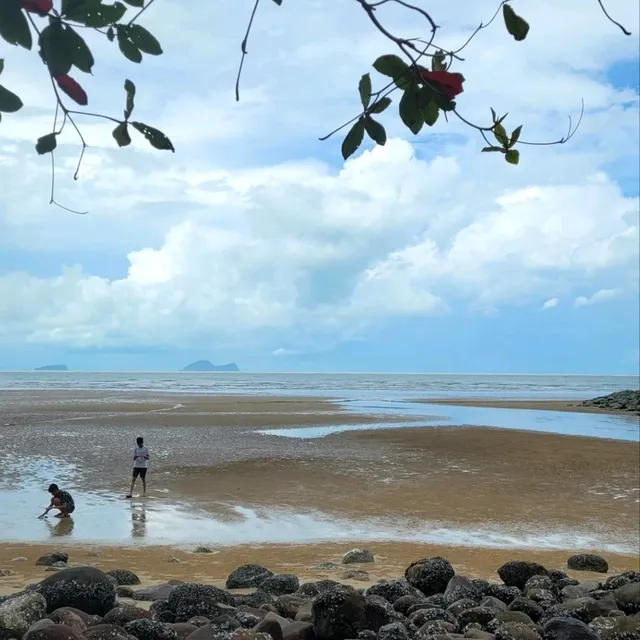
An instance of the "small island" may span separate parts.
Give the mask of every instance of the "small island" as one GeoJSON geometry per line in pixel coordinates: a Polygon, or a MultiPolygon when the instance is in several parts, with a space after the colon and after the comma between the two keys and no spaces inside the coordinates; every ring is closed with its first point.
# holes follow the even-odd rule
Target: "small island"
{"type": "Polygon", "coordinates": [[[51,365],[47,365],[33,369],[36,371],[69,371],[68,365],[63,364],[55,364],[51,365]]]}
{"type": "Polygon", "coordinates": [[[215,365],[207,360],[198,360],[181,369],[182,372],[238,372],[240,371],[236,363],[231,363],[220,365],[215,365]]]}

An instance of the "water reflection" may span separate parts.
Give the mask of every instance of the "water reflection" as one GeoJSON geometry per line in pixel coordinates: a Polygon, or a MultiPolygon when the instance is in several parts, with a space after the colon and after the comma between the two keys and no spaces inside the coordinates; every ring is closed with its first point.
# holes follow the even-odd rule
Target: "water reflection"
{"type": "Polygon", "coordinates": [[[147,514],[144,504],[137,504],[139,505],[131,504],[131,538],[145,538],[147,535],[147,514]]]}
{"type": "Polygon", "coordinates": [[[75,525],[74,518],[70,517],[68,518],[57,518],[52,521],[48,519],[45,520],[47,526],[51,537],[69,537],[72,535],[75,525]]]}

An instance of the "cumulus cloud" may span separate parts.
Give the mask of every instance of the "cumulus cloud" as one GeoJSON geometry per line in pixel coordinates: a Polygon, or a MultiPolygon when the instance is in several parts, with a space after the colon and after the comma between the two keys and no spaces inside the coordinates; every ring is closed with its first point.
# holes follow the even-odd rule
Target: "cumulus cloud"
{"type": "Polygon", "coordinates": [[[549,299],[543,304],[542,309],[543,310],[547,310],[552,309],[557,307],[559,303],[559,299],[555,297],[549,299]]]}
{"type": "Polygon", "coordinates": [[[575,306],[585,306],[607,302],[617,297],[621,294],[621,290],[613,288],[615,289],[603,289],[599,290],[589,297],[581,296],[577,297],[574,302],[575,306]]]}
{"type": "MultiPolygon", "coordinates": [[[[167,55],[133,69],[108,49],[99,49],[100,77],[86,79],[94,110],[111,112],[123,78],[131,75],[138,84],[137,116],[168,131],[177,147],[176,155],[151,152],[141,139],[126,150],[114,150],[109,126],[87,120],[88,151],[78,183],[71,179],[78,152],[71,131],[59,141],[57,198],[72,207],[91,209],[89,216],[78,218],[47,206],[49,163],[32,152],[33,132],[49,128],[46,91],[38,78],[42,67],[23,60],[22,76],[8,60],[3,77],[33,107],[1,130],[0,251],[21,256],[20,266],[0,270],[0,343],[25,341],[76,346],[201,344],[203,340],[247,346],[265,343],[271,353],[282,356],[359,338],[371,328],[396,317],[441,315],[461,306],[484,313],[537,302],[549,290],[574,297],[579,286],[597,288],[604,277],[621,289],[638,264],[638,198],[623,191],[611,171],[612,162],[637,166],[638,96],[629,89],[612,87],[603,74],[612,61],[637,58],[637,38],[622,39],[594,6],[586,11],[583,0],[570,0],[562,5],[545,0],[529,8],[533,31],[525,43],[515,44],[500,27],[467,50],[465,93],[460,102],[469,117],[483,121],[490,105],[515,114],[530,136],[544,140],[564,133],[567,114],[576,113],[584,97],[587,111],[580,133],[566,147],[526,148],[519,168],[509,167],[494,154],[480,154],[477,134],[457,121],[441,122],[415,140],[392,118],[386,119],[390,137],[386,147],[366,150],[343,165],[336,142],[318,143],[315,138],[358,111],[356,79],[389,44],[373,30],[352,0],[337,0],[337,10],[328,13],[324,3],[265,7],[255,28],[239,106],[232,95],[236,61],[227,55],[242,33],[247,7],[234,4],[220,21],[217,6],[205,4],[191,15],[179,3],[166,0],[147,12],[150,26],[162,41],[167,55]],[[60,267],[46,272],[28,269],[35,256],[54,256],[60,267]],[[557,29],[578,16],[579,25],[560,36],[557,29]]],[[[441,5],[445,46],[464,41],[475,26],[495,9],[492,2],[461,2],[441,5]]],[[[638,22],[638,7],[622,0],[611,0],[611,11],[632,25],[638,22]]],[[[397,27],[404,35],[415,35],[415,22],[398,19],[397,27]]],[[[543,308],[558,304],[554,297],[543,308]]]]}

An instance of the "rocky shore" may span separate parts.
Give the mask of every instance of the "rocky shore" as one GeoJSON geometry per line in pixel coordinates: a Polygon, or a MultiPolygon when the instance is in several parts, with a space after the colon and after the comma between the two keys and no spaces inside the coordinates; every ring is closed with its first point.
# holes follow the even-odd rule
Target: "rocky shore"
{"type": "Polygon", "coordinates": [[[634,413],[640,415],[640,390],[624,390],[618,392],[584,401],[580,404],[585,407],[594,407],[605,410],[612,411],[622,411],[634,413]]]}
{"type": "MultiPolygon", "coordinates": [[[[376,565],[374,555],[365,549],[355,549],[344,555],[341,563],[324,563],[323,569],[336,572],[336,578],[303,583],[294,574],[276,574],[260,564],[243,564],[228,574],[224,589],[210,584],[174,580],[142,588],[139,577],[126,567],[106,571],[90,566],[69,567],[67,553],[49,553],[36,560],[51,575],[17,593],[0,598],[0,640],[346,640],[351,639],[398,640],[640,640],[640,573],[634,570],[610,576],[608,561],[599,555],[581,554],[569,557],[563,570],[524,560],[508,561],[497,569],[500,583],[457,575],[452,564],[441,556],[412,561],[401,576],[358,588],[338,582],[339,578],[366,579],[368,568],[376,565]],[[590,572],[594,578],[581,581],[570,577],[567,571],[590,572]]],[[[208,548],[199,548],[201,554],[211,553],[208,548]]]]}

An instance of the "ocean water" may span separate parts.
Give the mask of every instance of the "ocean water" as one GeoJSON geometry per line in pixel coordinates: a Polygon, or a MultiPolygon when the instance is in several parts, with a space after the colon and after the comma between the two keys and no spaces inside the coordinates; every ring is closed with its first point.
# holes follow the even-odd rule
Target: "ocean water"
{"type": "Polygon", "coordinates": [[[314,395],[350,400],[398,400],[431,397],[472,397],[528,399],[580,399],[603,395],[619,390],[640,388],[640,376],[578,375],[509,375],[487,374],[403,374],[299,373],[235,373],[121,372],[30,372],[0,372],[0,390],[59,390],[126,391],[213,394],[314,395]]]}

